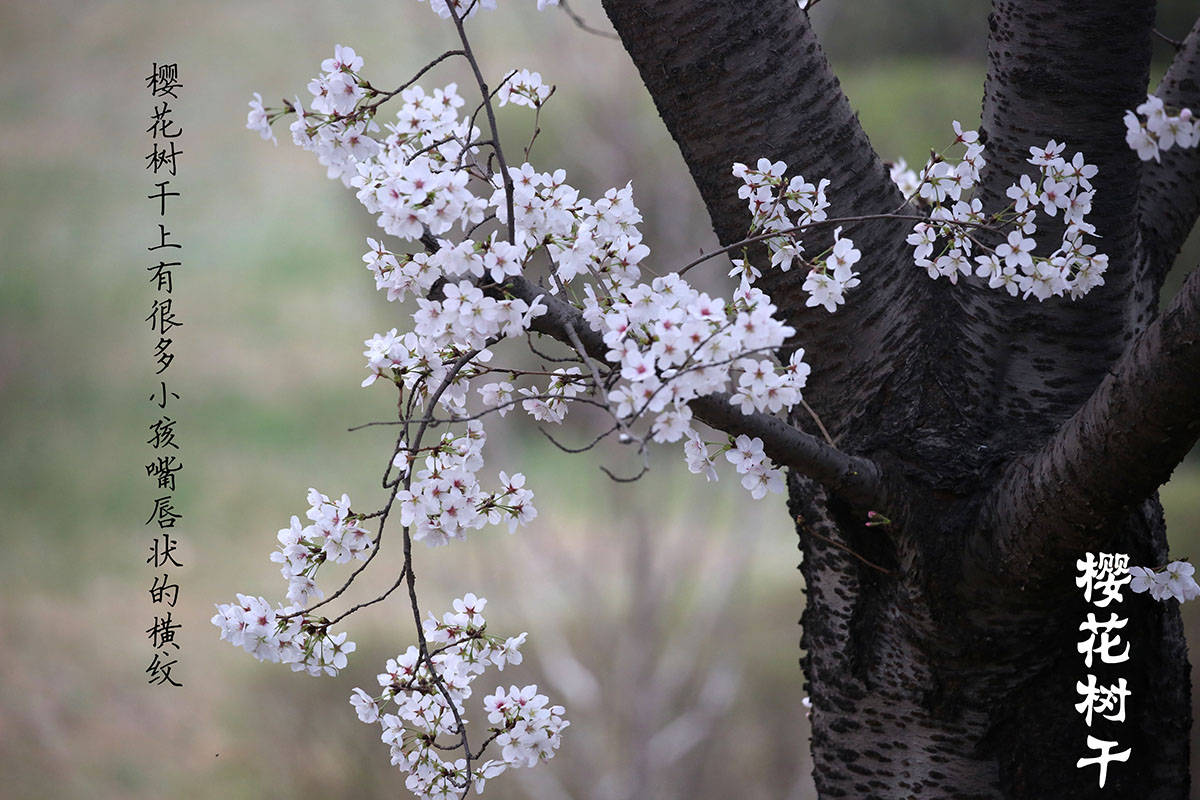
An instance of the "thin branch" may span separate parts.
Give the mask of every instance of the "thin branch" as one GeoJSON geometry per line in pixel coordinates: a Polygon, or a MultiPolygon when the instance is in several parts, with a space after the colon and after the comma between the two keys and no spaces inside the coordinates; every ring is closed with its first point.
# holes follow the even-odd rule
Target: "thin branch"
{"type": "Polygon", "coordinates": [[[514,68],[502,79],[498,83],[495,88],[489,90],[485,85],[481,85],[481,89],[486,92],[469,117],[470,121],[467,130],[473,130],[479,113],[484,110],[487,102],[497,96],[499,92],[520,70],[514,68]]]}
{"type": "Polygon", "coordinates": [[[467,54],[462,50],[450,50],[443,53],[420,69],[411,79],[394,90],[390,91],[380,91],[368,83],[364,83],[364,88],[374,93],[380,98],[374,102],[363,105],[361,108],[373,110],[391,98],[413,85],[425,74],[446,59],[456,56],[463,56],[467,54]]]}
{"type": "Polygon", "coordinates": [[[474,757],[478,760],[482,758],[482,756],[488,745],[504,732],[501,730],[495,730],[480,746],[480,748],[474,757]]]}
{"type": "Polygon", "coordinates": [[[542,360],[554,363],[579,363],[578,358],[568,357],[557,357],[551,356],[543,352],[539,351],[533,343],[533,339],[531,334],[527,332],[526,335],[527,343],[532,353],[542,360]]]}
{"type": "Polygon", "coordinates": [[[415,576],[411,566],[411,552],[412,542],[409,527],[404,527],[403,534],[408,594],[417,632],[420,658],[425,664],[436,686],[452,713],[460,736],[460,745],[463,749],[466,761],[465,767],[466,777],[463,797],[465,797],[471,786],[471,766],[472,756],[464,723],[455,703],[431,659],[424,633],[415,587],[415,576]]]}
{"type": "MultiPolygon", "coordinates": [[[[495,145],[491,140],[476,140],[468,142],[459,141],[458,137],[452,134],[415,151],[405,157],[405,164],[410,164],[418,157],[451,142],[458,142],[461,147],[461,153],[465,153],[469,150],[487,145],[495,145]]],[[[454,170],[464,169],[461,165],[454,170]]]]}
{"type": "MultiPolygon", "coordinates": [[[[463,51],[471,66],[481,93],[483,103],[494,143],[493,150],[499,164],[501,177],[504,185],[507,216],[508,242],[515,245],[514,189],[500,141],[499,131],[491,98],[491,94],[467,38],[462,18],[451,9],[451,15],[463,47],[463,51]]],[[[468,752],[468,772],[470,761],[468,752]]]]}
{"type": "Polygon", "coordinates": [[[1172,47],[1177,51],[1182,50],[1184,46],[1184,42],[1181,40],[1177,40],[1167,36],[1156,28],[1155,27],[1152,31],[1155,36],[1172,47]]]}
{"type": "Polygon", "coordinates": [[[549,100],[555,93],[557,89],[557,85],[552,85],[545,99],[535,102],[535,111],[533,123],[533,131],[530,139],[528,143],[524,148],[524,159],[528,163],[533,146],[541,132],[540,121],[540,113],[542,109],[549,100]]]}
{"type": "Polygon", "coordinates": [[[342,586],[331,595],[308,607],[291,613],[278,615],[279,620],[299,616],[304,618],[317,609],[331,603],[347,591],[357,578],[369,565],[379,550],[386,519],[386,511],[377,513],[381,520],[377,534],[372,543],[371,551],[366,559],[354,570],[347,577],[342,586]]]}
{"type": "Polygon", "coordinates": [[[474,224],[465,232],[464,237],[468,239],[472,238],[477,229],[496,219],[495,213],[490,213],[477,223],[474,224]]]}
{"type": "Polygon", "coordinates": [[[623,477],[615,474],[605,466],[600,465],[599,469],[608,477],[615,482],[622,483],[632,483],[637,481],[646,474],[649,470],[648,464],[643,464],[642,468],[634,475],[629,477],[623,477]]]}
{"type": "Polygon", "coordinates": [[[835,442],[832,438],[821,420],[814,410],[810,407],[808,403],[801,398],[800,403],[817,425],[825,440],[830,446],[834,446],[835,442]]]}
{"type": "MultiPolygon", "coordinates": [[[[573,324],[568,324],[564,331],[571,344],[590,371],[597,391],[602,394],[605,383],[601,378],[592,360],[585,349],[573,324]]],[[[622,420],[620,416],[609,409],[620,431],[633,440],[638,441],[644,448],[644,442],[630,431],[622,420]]]]}
{"type": "Polygon", "coordinates": [[[571,447],[563,444],[555,439],[552,434],[543,427],[539,425],[536,429],[556,447],[564,452],[571,454],[576,454],[588,451],[595,448],[602,440],[610,435],[618,429],[618,425],[614,424],[602,433],[594,437],[588,444],[581,447],[571,447]]]}
{"type": "Polygon", "coordinates": [[[535,400],[556,401],[591,405],[606,411],[610,409],[609,404],[586,397],[567,397],[559,394],[545,393],[521,395],[472,415],[456,417],[415,417],[407,416],[402,420],[371,421],[348,428],[348,432],[354,432],[368,428],[427,423],[431,429],[444,425],[460,424],[480,419],[488,415],[514,406],[527,400],[535,400]]]}
{"type": "Polygon", "coordinates": [[[870,561],[848,546],[818,533],[810,527],[801,526],[800,530],[842,550],[848,553],[869,567],[887,575],[894,575],[893,571],[880,566],[870,561]]]}
{"type": "MultiPolygon", "coordinates": [[[[467,776],[463,794],[464,799],[471,786],[471,752],[465,725],[454,701],[431,659],[425,638],[415,586],[415,577],[412,558],[412,538],[409,525],[402,528],[403,538],[404,564],[411,607],[418,638],[419,653],[435,683],[450,709],[456,722],[466,760],[465,771],[467,776]]],[[[481,351],[471,349],[457,359],[432,395],[426,408],[425,417],[430,418],[442,395],[455,379],[459,371],[481,351]]],[[[410,446],[412,450],[419,451],[424,433],[428,428],[429,422],[422,422],[410,446]]],[[[388,505],[389,510],[400,485],[404,486],[406,490],[410,489],[413,472],[409,468],[402,483],[398,481],[388,505]]],[[[461,21],[451,9],[452,14],[461,32],[461,21]]]]}
{"type": "Polygon", "coordinates": [[[371,600],[363,602],[351,607],[341,614],[329,621],[328,625],[331,626],[352,614],[362,609],[383,601],[395,591],[405,580],[407,573],[407,567],[404,567],[392,586],[379,596],[371,600]]]}
{"type": "Polygon", "coordinates": [[[558,5],[568,16],[576,26],[588,33],[602,37],[620,41],[620,37],[611,31],[607,31],[590,26],[583,18],[569,7],[568,0],[559,0],[558,5]]]}
{"type": "MultiPolygon", "coordinates": [[[[395,457],[401,449],[401,443],[407,440],[409,420],[405,411],[404,429],[397,440],[383,480],[384,487],[391,489],[388,500],[383,509],[369,516],[379,518],[379,527],[368,556],[347,578],[341,587],[330,596],[308,608],[285,616],[307,615],[317,608],[327,605],[347,591],[361,573],[365,570],[378,554],[387,520],[401,486],[408,490],[411,482],[412,469],[405,471],[403,480],[397,479],[389,485],[387,478],[395,457]]],[[[480,350],[473,350],[465,353],[453,363],[447,375],[432,394],[425,412],[426,421],[422,422],[414,439],[407,449],[411,452],[420,452],[420,443],[428,427],[432,412],[441,396],[464,366],[478,354],[480,350]]],[[[406,547],[404,567],[411,577],[411,560],[406,547]]],[[[409,410],[415,399],[415,392],[410,395],[409,410]]],[[[408,529],[404,528],[406,542],[408,538],[408,529]]],[[[420,621],[418,617],[417,624],[420,635],[420,621]]],[[[403,393],[399,401],[403,406],[403,393]]]]}
{"type": "Polygon", "coordinates": [[[883,213],[832,218],[803,224],[779,230],[752,235],[699,256],[676,271],[681,275],[698,265],[721,255],[730,253],[754,244],[822,228],[841,226],[880,220],[902,220],[928,223],[935,226],[962,227],[990,229],[990,224],[961,221],[933,220],[928,216],[893,213],[883,213]]]}

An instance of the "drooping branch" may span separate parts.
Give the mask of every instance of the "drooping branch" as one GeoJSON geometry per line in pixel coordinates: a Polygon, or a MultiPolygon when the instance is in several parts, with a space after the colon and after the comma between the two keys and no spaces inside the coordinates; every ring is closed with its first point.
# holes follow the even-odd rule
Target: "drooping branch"
{"type": "MultiPolygon", "coordinates": [[[[764,451],[776,464],[794,469],[820,482],[832,492],[862,511],[887,508],[887,499],[879,467],[872,460],[846,454],[819,438],[797,429],[777,417],[760,413],[746,415],[732,405],[727,394],[714,394],[692,400],[690,406],[695,416],[710,426],[735,436],[744,434],[762,439],[764,451]]],[[[579,347],[590,357],[603,362],[609,349],[600,333],[591,328],[578,310],[524,278],[514,277],[505,282],[505,288],[510,294],[531,304],[537,299],[548,311],[532,320],[532,329],[552,337],[570,347],[579,347]]]]}
{"type": "Polygon", "coordinates": [[[984,528],[999,532],[987,557],[1007,573],[1036,575],[1037,565],[1062,565],[1063,560],[1089,549],[1103,549],[1105,537],[1126,512],[1163,484],[1200,436],[1200,280],[1200,269],[1194,270],[1166,312],[1139,334],[1087,402],[1036,452],[1009,465],[990,497],[989,522],[984,528]]]}
{"type": "Polygon", "coordinates": [[[778,464],[793,468],[824,485],[834,494],[865,511],[887,508],[888,502],[878,466],[871,460],[846,454],[817,437],[799,430],[774,416],[758,413],[747,415],[731,404],[727,394],[714,394],[691,401],[690,405],[696,417],[711,426],[734,436],[743,434],[763,440],[765,453],[778,464]]]}
{"type": "MultiPolygon", "coordinates": [[[[903,202],[839,86],[807,17],[793,0],[730,2],[726,0],[604,0],[603,5],[683,156],[723,246],[744,238],[751,219],[730,168],[735,161],[753,165],[761,157],[787,162],[791,174],[802,174],[809,182],[829,178],[830,217],[891,213],[903,202]]],[[[926,284],[913,280],[913,270],[902,257],[907,226],[902,221],[882,219],[856,227],[852,236],[864,258],[858,265],[863,281],[834,318],[822,309],[805,308],[802,286],[807,270],[766,270],[758,285],[771,295],[784,320],[798,331],[793,344],[803,346],[821,381],[810,390],[809,400],[837,435],[848,416],[863,407],[912,346],[913,315],[904,313],[926,284]]],[[[807,251],[814,256],[833,238],[829,229],[804,241],[807,251]]]]}
{"type": "MultiPolygon", "coordinates": [[[[1200,148],[1176,148],[1161,153],[1161,162],[1148,162],[1144,167],[1140,191],[1140,222],[1149,259],[1148,263],[1149,277],[1156,292],[1200,214],[1200,148]]],[[[1156,91],[1157,96],[1170,108],[1189,108],[1200,114],[1200,19],[1198,19],[1156,91]]]]}

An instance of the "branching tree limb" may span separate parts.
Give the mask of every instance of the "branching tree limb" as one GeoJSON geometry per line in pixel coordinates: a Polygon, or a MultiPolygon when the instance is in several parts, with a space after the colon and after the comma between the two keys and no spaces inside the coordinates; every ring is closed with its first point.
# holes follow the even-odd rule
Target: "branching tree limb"
{"type": "MultiPolygon", "coordinates": [[[[753,165],[760,157],[786,161],[790,174],[801,174],[810,181],[830,178],[830,217],[893,212],[904,201],[862,129],[826,59],[808,18],[792,0],[738,3],[719,0],[604,0],[604,7],[643,79],[697,186],[722,245],[742,239],[751,220],[730,170],[734,161],[753,165]]],[[[853,237],[862,254],[862,285],[855,289],[855,299],[832,317],[822,309],[805,308],[801,289],[806,270],[768,271],[758,283],[780,305],[781,317],[798,331],[794,341],[806,347],[806,358],[821,377],[807,398],[837,437],[847,416],[862,406],[851,398],[869,398],[909,351],[917,328],[903,312],[928,291],[928,283],[912,280],[912,269],[902,257],[908,224],[886,219],[855,227],[853,237]]],[[[828,230],[805,241],[806,250],[814,256],[833,238],[828,230]]]]}
{"type": "Polygon", "coordinates": [[[999,567],[1012,575],[1029,575],[1035,562],[1064,562],[1088,549],[1105,549],[1104,538],[1125,513],[1163,484],[1200,436],[1200,292],[1200,270],[1194,270],[1166,312],[1140,334],[1091,397],[1036,453],[1010,464],[991,494],[990,525],[999,567]]]}

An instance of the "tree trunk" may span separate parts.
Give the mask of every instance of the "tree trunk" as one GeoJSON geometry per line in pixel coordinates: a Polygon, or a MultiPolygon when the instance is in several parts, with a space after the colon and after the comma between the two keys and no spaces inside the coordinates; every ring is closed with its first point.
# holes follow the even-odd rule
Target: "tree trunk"
{"type": "MultiPolygon", "coordinates": [[[[1065,561],[1059,578],[1040,590],[1008,594],[990,591],[961,573],[959,551],[977,517],[973,501],[931,501],[919,519],[916,539],[944,544],[899,555],[880,546],[879,534],[850,519],[811,482],[793,478],[789,505],[800,532],[807,600],[802,622],[803,666],[812,699],[814,777],[821,797],[882,798],[1072,798],[1111,797],[1186,798],[1188,794],[1189,669],[1178,607],[1126,592],[1117,614],[1129,618],[1130,661],[1119,665],[1097,665],[1092,669],[1102,684],[1125,677],[1131,692],[1124,724],[1095,720],[1089,730],[1075,709],[1077,684],[1088,672],[1076,647],[1079,626],[1091,610],[1074,581],[1074,560],[1065,561]],[[1111,764],[1102,794],[1096,767],[1075,768],[1077,759],[1094,755],[1085,747],[1089,733],[1133,750],[1129,762],[1111,764]],[[831,542],[837,542],[889,572],[872,567],[831,542]]],[[[1166,556],[1163,520],[1156,500],[1151,500],[1121,528],[1108,551],[1129,553],[1136,563],[1162,563],[1166,556]]]]}
{"type": "MultiPolygon", "coordinates": [[[[1196,439],[1200,372],[1200,278],[1182,309],[1153,324],[1164,264],[1173,259],[1200,209],[1200,189],[1185,179],[1200,172],[1200,157],[1184,156],[1174,171],[1140,163],[1124,142],[1123,112],[1145,100],[1154,9],[1151,0],[994,0],[983,112],[988,164],[982,191],[986,210],[1003,204],[1004,188],[1027,169],[1028,148],[1054,138],[1099,167],[1092,221],[1111,260],[1105,286],[1078,302],[1020,300],[973,283],[932,282],[913,266],[904,224],[881,220],[849,232],[863,254],[861,285],[834,316],[802,306],[801,274],[766,273],[762,281],[814,364],[807,398],[845,453],[871,460],[891,477],[887,527],[867,528],[855,498],[813,471],[790,473],[788,505],[800,535],[807,600],[803,621],[803,667],[811,690],[815,781],[823,798],[1186,798],[1189,789],[1190,673],[1178,607],[1126,591],[1120,607],[1089,607],[1076,584],[1076,560],[1089,551],[1128,554],[1132,565],[1159,565],[1168,560],[1163,518],[1154,491],[1196,439]],[[1087,667],[1077,647],[1089,612],[1105,620],[1112,611],[1127,619],[1128,662],[1087,667]],[[1091,671],[1104,686],[1124,677],[1130,692],[1124,722],[1084,721],[1076,685],[1091,671]],[[1091,757],[1088,734],[1132,750],[1128,762],[1111,762],[1101,791],[1098,766],[1076,767],[1077,759],[1091,757]],[[1151,351],[1181,368],[1158,379],[1151,351]]],[[[732,162],[780,158],[810,181],[830,177],[831,217],[884,213],[902,202],[841,91],[805,16],[792,0],[604,0],[604,6],[679,147],[725,245],[742,238],[750,221],[729,172],[732,162]]],[[[1162,88],[1176,105],[1200,104],[1200,33],[1193,32],[1162,88]]],[[[793,426],[814,433],[807,416],[796,416],[793,426]]],[[[1060,232],[1045,227],[1043,246],[1060,232]]]]}

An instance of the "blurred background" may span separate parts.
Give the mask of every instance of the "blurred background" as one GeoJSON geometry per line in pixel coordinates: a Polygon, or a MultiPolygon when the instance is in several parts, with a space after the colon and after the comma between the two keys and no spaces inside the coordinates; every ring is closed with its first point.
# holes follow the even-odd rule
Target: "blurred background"
{"type": "MultiPolygon", "coordinates": [[[[207,619],[237,592],[279,596],[283,583],[267,555],[291,514],[304,514],[306,487],[350,495],[361,510],[381,503],[378,477],[393,445],[379,430],[347,433],[347,426],[390,416],[390,392],[361,388],[363,339],[401,323],[358,259],[376,228],[351,195],[288,141],[275,148],[244,129],[247,100],[259,90],[271,105],[299,93],[337,43],[355,46],[376,86],[397,85],[452,41],[449,27],[416,2],[51,2],[0,4],[0,231],[0,505],[5,509],[0,567],[0,757],[3,798],[406,797],[375,727],[358,723],[346,698],[412,641],[407,610],[386,603],[356,615],[350,628],[359,650],[337,679],[314,679],[254,660],[221,642],[207,619]],[[178,476],[181,548],[178,689],[147,686],[150,568],[144,563],[154,491],[145,474],[152,374],[145,250],[159,220],[145,197],[153,182],[143,165],[151,104],[144,81],[153,61],[179,63],[180,197],[168,210],[168,227],[184,247],[173,296],[180,321],[172,376],[184,469],[178,476]]],[[[524,470],[536,494],[540,517],[517,535],[483,532],[470,545],[416,552],[422,603],[439,612],[468,589],[489,598],[490,630],[531,633],[525,665],[477,684],[536,682],[566,708],[573,724],[552,767],[511,772],[488,787],[495,798],[812,798],[798,646],[802,592],[795,535],[779,498],[753,503],[733,480],[709,485],[684,471],[673,448],[638,485],[614,485],[596,467],[629,465],[619,448],[573,457],[549,447],[529,426],[512,425],[489,441],[489,469],[524,470]]],[[[535,162],[567,169],[572,183],[593,196],[631,179],[657,262],[682,263],[713,238],[680,159],[619,44],[581,31],[560,12],[536,13],[528,0],[475,25],[477,49],[492,74],[529,66],[560,87],[544,116],[535,162]]],[[[948,139],[950,120],[978,123],[987,4],[978,0],[826,0],[814,11],[845,88],[880,153],[918,162],[948,139]]],[[[1162,492],[1175,553],[1200,557],[1200,465],[1193,457],[1162,492]]],[[[1163,3],[1160,30],[1181,39],[1194,3],[1163,3]]],[[[572,8],[595,26],[607,28],[598,0],[575,0],[572,8]]],[[[350,596],[367,600],[388,585],[380,569],[350,596]]],[[[1185,612],[1194,653],[1200,640],[1198,603],[1185,612]]],[[[500,121],[526,132],[529,116],[506,108],[500,121]]],[[[422,82],[429,87],[465,77],[449,67],[422,82]]],[[[398,547],[386,547],[379,560],[395,566],[398,547]]],[[[1194,239],[1181,263],[1200,261],[1194,239]]]]}

